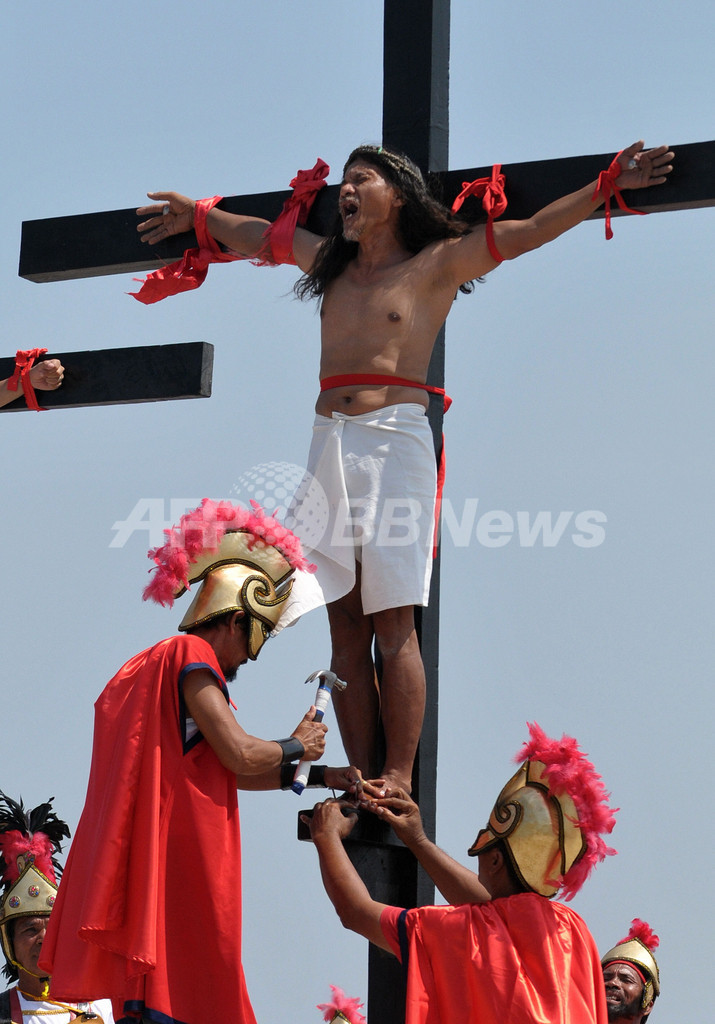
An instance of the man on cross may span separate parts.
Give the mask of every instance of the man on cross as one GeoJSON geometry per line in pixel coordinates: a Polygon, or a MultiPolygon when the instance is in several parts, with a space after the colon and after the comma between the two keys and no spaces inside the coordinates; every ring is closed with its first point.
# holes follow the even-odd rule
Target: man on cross
{"type": "MultiPolygon", "coordinates": [[[[347,758],[369,778],[380,777],[410,793],[414,760],[425,709],[425,676],[414,623],[414,606],[428,604],[437,486],[433,442],[425,414],[428,401],[426,379],[434,343],[458,291],[472,291],[473,281],[495,269],[502,260],[515,258],[550,241],[586,219],[614,192],[620,203],[620,189],[638,189],[665,183],[674,156],[665,145],[648,151],[640,141],[622,151],[599,180],[550,204],[526,220],[493,220],[475,227],[456,219],[430,195],[420,171],[408,158],[381,147],[359,146],[344,165],[336,224],[327,238],[297,227],[286,261],[294,261],[304,274],[295,287],[299,297],[319,299],[321,318],[320,388],[308,470],[327,493],[331,519],[320,543],[310,550],[328,609],[332,646],[332,669],[350,685],[334,701],[347,758]],[[378,690],[372,652],[374,639],[383,661],[378,690]],[[385,736],[385,759],[377,761],[379,721],[385,736]]],[[[271,260],[269,221],[230,213],[172,192],[148,193],[158,204],[139,208],[141,240],[152,244],[200,225],[203,233],[241,257],[271,260]]]]}

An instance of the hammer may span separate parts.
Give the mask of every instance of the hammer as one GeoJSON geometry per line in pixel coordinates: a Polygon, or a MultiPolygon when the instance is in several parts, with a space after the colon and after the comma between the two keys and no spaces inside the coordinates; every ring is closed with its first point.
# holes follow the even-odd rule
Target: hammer
{"type": "MultiPolygon", "coordinates": [[[[306,680],[306,684],[318,679],[319,683],[314,704],[316,708],[314,720],[319,722],[323,720],[324,714],[331,699],[333,689],[342,690],[346,689],[347,683],[339,679],[335,673],[330,670],[318,670],[310,675],[306,680]]],[[[299,796],[307,785],[310,762],[305,760],[298,764],[292,785],[292,790],[299,796]]]]}

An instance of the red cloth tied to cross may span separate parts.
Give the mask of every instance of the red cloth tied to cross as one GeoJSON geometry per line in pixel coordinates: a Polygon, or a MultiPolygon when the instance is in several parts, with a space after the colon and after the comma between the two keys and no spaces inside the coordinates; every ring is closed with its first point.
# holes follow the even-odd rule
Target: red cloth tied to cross
{"type": "Polygon", "coordinates": [[[28,409],[35,411],[48,411],[39,406],[35,392],[29,377],[29,373],[37,358],[47,352],[47,348],[36,348],[29,350],[20,350],[16,352],[14,373],[7,382],[7,391],[16,391],[20,382],[22,383],[23,391],[28,409]]]}
{"type": "Polygon", "coordinates": [[[606,240],[610,240],[613,236],[611,225],[610,199],[613,194],[620,209],[625,212],[641,215],[645,215],[647,211],[639,211],[628,207],[623,199],[621,190],[616,184],[616,180],[621,174],[623,169],[618,159],[623,151],[619,151],[612,161],[607,170],[600,172],[592,198],[594,201],[599,195],[603,196],[605,207],[605,232],[606,240]]]}
{"type": "Polygon", "coordinates": [[[497,262],[502,263],[503,259],[496,246],[493,235],[493,220],[504,213],[507,207],[507,200],[505,192],[505,177],[501,170],[501,164],[495,164],[489,177],[478,178],[471,182],[463,182],[462,190],[455,199],[451,208],[452,212],[456,214],[468,196],[474,196],[482,199],[482,205],[487,215],[486,236],[487,244],[491,255],[497,262]]]}
{"type": "Polygon", "coordinates": [[[326,179],[330,169],[328,164],[319,158],[312,170],[299,170],[290,183],[290,187],[293,191],[285,203],[277,219],[269,226],[264,234],[265,244],[254,261],[257,265],[295,264],[292,249],[294,235],[297,226],[304,226],[317,194],[326,184],[326,179]]]}
{"type": "MultiPolygon", "coordinates": [[[[205,280],[210,263],[224,263],[247,258],[231,250],[224,251],[208,232],[206,225],[207,214],[224,197],[214,197],[197,201],[194,213],[194,225],[198,246],[186,250],[182,259],[149,274],[138,292],[129,294],[145,304],[151,304],[173,295],[199,287],[205,280]]],[[[265,244],[253,262],[261,266],[295,263],[292,254],[292,245],[296,224],[304,225],[318,191],[325,186],[330,167],[319,158],[312,170],[300,170],[290,184],[293,190],[275,221],[269,226],[264,234],[265,244]]]]}

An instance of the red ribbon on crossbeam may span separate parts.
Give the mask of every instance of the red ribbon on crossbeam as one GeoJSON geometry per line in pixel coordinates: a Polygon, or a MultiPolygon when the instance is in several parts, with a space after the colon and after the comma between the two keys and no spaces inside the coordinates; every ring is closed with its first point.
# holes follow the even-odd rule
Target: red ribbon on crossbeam
{"type": "Polygon", "coordinates": [[[505,192],[505,177],[501,170],[501,164],[494,164],[490,177],[483,177],[470,182],[463,182],[462,190],[455,199],[451,207],[453,214],[458,211],[467,197],[472,195],[482,199],[482,205],[488,217],[493,219],[500,216],[507,209],[507,200],[505,192]]]}
{"type": "Polygon", "coordinates": [[[623,151],[620,151],[614,158],[606,171],[601,171],[591,200],[596,199],[599,194],[603,197],[605,206],[605,232],[606,240],[610,240],[613,236],[611,225],[610,198],[614,195],[619,208],[625,212],[641,215],[645,215],[648,211],[640,211],[629,208],[623,199],[621,189],[616,185],[616,180],[621,174],[623,170],[618,158],[623,151]]]}
{"type": "Polygon", "coordinates": [[[16,391],[20,382],[22,383],[23,391],[28,409],[35,411],[48,411],[39,406],[35,392],[29,377],[30,371],[37,358],[47,352],[47,348],[35,348],[30,350],[17,350],[15,360],[15,366],[13,374],[7,382],[7,391],[16,391]]]}
{"type": "Polygon", "coordinates": [[[452,212],[456,213],[461,207],[467,197],[472,196],[482,199],[482,205],[487,215],[486,236],[487,244],[491,255],[499,264],[504,260],[497,248],[493,235],[493,220],[504,213],[507,207],[507,200],[505,192],[505,177],[501,170],[501,164],[495,164],[489,177],[478,178],[471,182],[463,182],[462,190],[455,199],[451,208],[452,212]]]}
{"type": "MultiPolygon", "coordinates": [[[[198,246],[186,250],[182,259],[149,274],[138,292],[129,294],[145,304],[151,304],[173,295],[199,287],[205,280],[210,263],[224,263],[247,258],[230,250],[224,251],[208,232],[206,225],[207,213],[224,197],[214,197],[197,201],[194,213],[194,225],[198,246]]],[[[275,221],[268,227],[264,235],[265,243],[253,262],[261,266],[295,263],[292,253],[292,246],[296,225],[304,225],[317,193],[325,186],[330,167],[319,158],[312,170],[300,170],[289,185],[293,190],[275,221]]]]}

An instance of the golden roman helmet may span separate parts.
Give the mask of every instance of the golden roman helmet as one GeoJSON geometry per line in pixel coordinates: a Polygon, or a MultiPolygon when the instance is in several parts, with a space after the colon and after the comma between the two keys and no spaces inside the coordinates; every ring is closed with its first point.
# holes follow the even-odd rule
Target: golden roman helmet
{"type": "Polygon", "coordinates": [[[559,889],[558,881],[585,850],[585,843],[577,824],[577,812],[572,799],[565,793],[560,798],[550,795],[543,762],[525,761],[502,790],[491,813],[487,827],[479,832],[477,839],[468,852],[470,856],[475,856],[499,840],[503,841],[513,867],[520,881],[530,889],[546,897],[553,897],[559,889]]]}
{"type": "Polygon", "coordinates": [[[224,534],[218,550],[201,556],[190,568],[188,583],[201,582],[201,586],[178,627],[182,632],[230,611],[245,611],[249,623],[248,639],[249,657],[255,660],[263,644],[277,624],[292,587],[293,568],[276,547],[259,545],[252,533],[241,530],[224,534]]]}
{"type": "Polygon", "coordinates": [[[623,962],[634,966],[644,979],[644,986],[640,1006],[645,1010],[652,1000],[660,994],[659,968],[654,956],[654,950],[658,948],[659,940],[647,923],[639,919],[633,919],[627,936],[618,943],[602,957],[601,963],[603,967],[612,962],[623,962]]]}
{"type": "Polygon", "coordinates": [[[601,833],[611,831],[615,822],[614,813],[607,803],[607,794],[600,778],[572,738],[564,736],[560,741],[549,739],[536,723],[529,724],[531,738],[517,756],[524,761],[499,794],[486,827],[481,830],[468,853],[474,857],[501,840],[518,878],[528,889],[546,897],[553,897],[560,889],[565,899],[570,899],[577,892],[596,863],[615,851],[609,849],[602,840],[601,833]]]}
{"type": "Polygon", "coordinates": [[[143,596],[169,605],[193,583],[201,584],[178,628],[185,631],[232,611],[244,611],[248,621],[248,655],[254,661],[266,639],[276,627],[292,589],[294,571],[313,569],[303,557],[298,539],[293,533],[254,505],[252,511],[224,502],[216,503],[205,498],[200,506],[183,517],[179,525],[167,533],[168,540],[163,547],[148,553],[159,567],[143,596]]]}
{"type": "Polygon", "coordinates": [[[22,802],[16,802],[0,791],[0,879],[4,888],[0,897],[0,939],[7,963],[3,971],[8,978],[16,979],[17,972],[10,926],[17,918],[50,915],[57,891],[57,880],[62,871],[56,857],[61,850],[61,842],[70,835],[68,827],[52,810],[51,800],[27,811],[22,802]]]}
{"type": "Polygon", "coordinates": [[[49,915],[54,904],[58,886],[36,867],[31,858],[25,864],[25,858],[20,855],[17,859],[18,868],[22,865],[20,877],[12,884],[3,898],[0,908],[0,937],[4,954],[9,963],[15,961],[13,945],[8,928],[9,923],[17,918],[49,915]]]}

